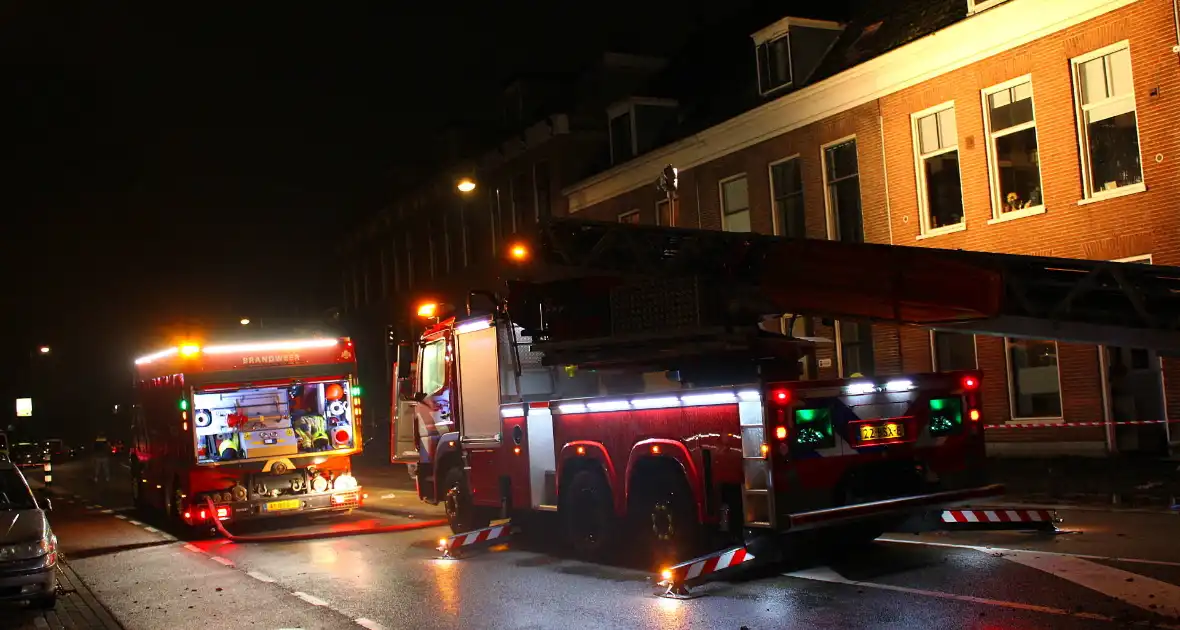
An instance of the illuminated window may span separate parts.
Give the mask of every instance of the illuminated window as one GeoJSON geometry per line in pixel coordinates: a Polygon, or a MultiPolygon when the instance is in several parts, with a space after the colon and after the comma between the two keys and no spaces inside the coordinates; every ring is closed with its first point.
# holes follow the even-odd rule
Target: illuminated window
{"type": "Polygon", "coordinates": [[[724,180],[720,183],[721,200],[723,219],[723,230],[732,232],[750,232],[751,228],[748,189],[748,180],[744,174],[724,180]]]}
{"type": "Polygon", "coordinates": [[[1061,418],[1062,410],[1057,345],[1054,341],[1015,339],[1005,339],[1008,355],[1008,370],[1012,415],[1013,419],[1032,419],[1061,418]]]}
{"type": "Polygon", "coordinates": [[[795,156],[773,164],[770,168],[772,192],[777,234],[795,238],[806,238],[802,180],[799,157],[795,156]]]}
{"type": "Polygon", "coordinates": [[[1078,111],[1084,192],[1085,198],[1098,198],[1118,192],[1143,190],[1143,178],[1137,126],[1136,107],[1129,47],[1126,41],[1072,60],[1076,106],[1078,111]]]}
{"type": "Polygon", "coordinates": [[[421,352],[421,391],[428,394],[434,394],[441,390],[445,384],[446,380],[445,339],[439,339],[423,345],[421,352]]]}
{"type": "Polygon", "coordinates": [[[947,103],[911,116],[917,160],[918,197],[921,219],[921,229],[924,234],[939,233],[963,228],[963,202],[959,164],[956,116],[954,103],[947,103]]]}
{"type": "Polygon", "coordinates": [[[994,213],[995,218],[1010,218],[1042,212],[1044,208],[1039,163],[1039,151],[1031,81],[1027,76],[984,90],[985,126],[989,139],[988,154],[994,213]]]}
{"type": "Polygon", "coordinates": [[[855,139],[847,139],[825,146],[822,150],[824,168],[825,200],[828,217],[828,235],[830,239],[858,243],[864,242],[863,219],[860,197],[859,174],[857,144],[855,139]]]}
{"type": "Polygon", "coordinates": [[[640,224],[640,214],[638,209],[627,212],[618,215],[618,222],[630,224],[640,224]]]}
{"type": "Polygon", "coordinates": [[[933,370],[938,371],[974,370],[978,367],[975,335],[955,332],[931,331],[933,370]]]}

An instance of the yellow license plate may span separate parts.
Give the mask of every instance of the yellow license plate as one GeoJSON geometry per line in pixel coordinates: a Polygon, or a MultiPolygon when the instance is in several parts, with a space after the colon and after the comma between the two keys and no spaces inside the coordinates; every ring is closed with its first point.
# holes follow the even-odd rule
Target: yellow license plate
{"type": "Polygon", "coordinates": [[[887,423],[885,424],[871,425],[865,424],[860,426],[860,440],[864,442],[905,438],[905,429],[904,425],[895,423],[887,423]]]}
{"type": "Polygon", "coordinates": [[[273,511],[280,511],[298,509],[300,508],[302,504],[301,500],[296,499],[294,500],[274,501],[266,504],[266,511],[270,512],[273,511]]]}

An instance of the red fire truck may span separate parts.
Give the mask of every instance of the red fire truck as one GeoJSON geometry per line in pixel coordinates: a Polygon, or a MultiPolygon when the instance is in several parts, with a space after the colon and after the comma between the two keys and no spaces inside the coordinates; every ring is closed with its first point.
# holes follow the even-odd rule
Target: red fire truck
{"type": "MultiPolygon", "coordinates": [[[[489,294],[491,309],[475,314],[470,296],[465,315],[435,319],[416,344],[414,368],[398,370],[412,393],[396,403],[394,461],[416,461],[418,494],[426,503],[444,503],[454,532],[483,527],[491,518],[556,512],[567,541],[584,556],[598,556],[622,538],[654,553],[657,559],[682,558],[707,532],[743,537],[836,526],[846,541],[871,539],[899,521],[1002,492],[986,483],[980,372],[957,372],[813,380],[816,344],[804,316],[894,323],[968,332],[1180,349],[1180,339],[1169,323],[1180,310],[1180,270],[1099,262],[1013,256],[566,220],[544,224],[537,238],[510,249],[519,269],[504,297],[489,294]],[[1144,303],[1169,317],[1147,316],[1144,303]]],[[[433,304],[419,314],[437,315],[433,304]]]]}
{"type": "Polygon", "coordinates": [[[134,418],[133,493],[137,507],[161,510],[178,523],[197,528],[208,527],[214,518],[226,521],[318,511],[344,511],[360,507],[364,495],[352,473],[350,457],[361,452],[361,401],[353,342],[344,337],[211,339],[206,343],[186,341],[137,359],[137,399],[134,418]],[[206,499],[212,499],[214,506],[211,514],[206,499]]]}

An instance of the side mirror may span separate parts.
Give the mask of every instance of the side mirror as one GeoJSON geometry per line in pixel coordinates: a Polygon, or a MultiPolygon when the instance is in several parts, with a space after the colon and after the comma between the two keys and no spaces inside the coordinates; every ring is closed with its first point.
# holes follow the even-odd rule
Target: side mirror
{"type": "Polygon", "coordinates": [[[36,496],[38,503],[43,511],[53,511],[52,503],[51,499],[43,492],[36,496]]]}

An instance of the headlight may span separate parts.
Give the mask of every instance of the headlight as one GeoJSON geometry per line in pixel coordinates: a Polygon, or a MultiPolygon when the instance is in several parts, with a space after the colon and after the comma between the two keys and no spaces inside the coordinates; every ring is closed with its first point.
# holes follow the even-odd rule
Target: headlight
{"type": "Polygon", "coordinates": [[[351,490],[357,488],[358,484],[354,477],[349,474],[344,474],[339,476],[334,480],[333,489],[338,490],[351,490]]]}
{"type": "Polygon", "coordinates": [[[54,542],[46,538],[35,541],[0,546],[0,562],[9,562],[35,559],[53,552],[55,547],[54,542]]]}

